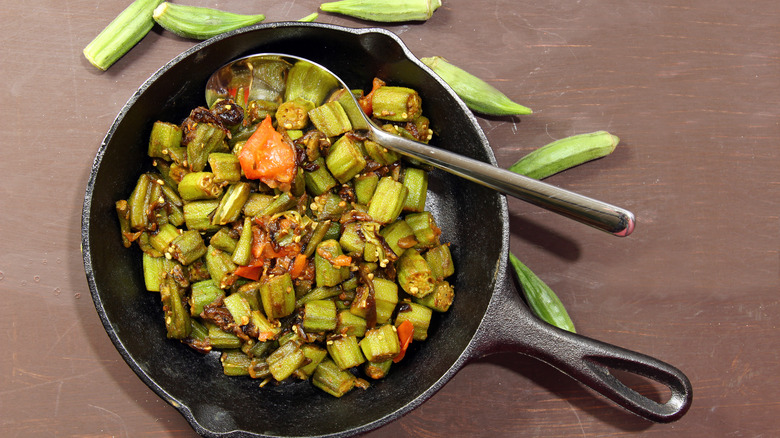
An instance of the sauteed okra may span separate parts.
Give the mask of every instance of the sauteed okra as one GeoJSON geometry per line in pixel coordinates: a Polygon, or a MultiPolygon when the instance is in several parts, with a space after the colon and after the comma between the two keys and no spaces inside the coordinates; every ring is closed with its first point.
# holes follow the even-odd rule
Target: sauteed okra
{"type": "Polygon", "coordinates": [[[125,247],[137,243],[142,251],[145,288],[160,293],[167,335],[203,353],[220,350],[224,374],[258,379],[264,384],[298,379],[307,380],[335,397],[387,375],[393,363],[402,360],[410,342],[425,340],[433,313],[448,311],[455,292],[447,280],[454,272],[452,256],[431,212],[424,211],[428,180],[427,172],[363,136],[351,112],[364,111],[382,123],[386,130],[427,142],[432,136],[416,90],[387,85],[377,78],[368,94],[359,93],[360,108],[351,104],[317,68],[301,61],[293,65],[281,59],[252,72],[266,85],[265,90],[228,90],[233,98],[219,101],[210,108],[196,107],[180,125],[159,121],[153,124],[148,148],[154,169],[141,175],[129,198],[115,203],[125,247]]]}

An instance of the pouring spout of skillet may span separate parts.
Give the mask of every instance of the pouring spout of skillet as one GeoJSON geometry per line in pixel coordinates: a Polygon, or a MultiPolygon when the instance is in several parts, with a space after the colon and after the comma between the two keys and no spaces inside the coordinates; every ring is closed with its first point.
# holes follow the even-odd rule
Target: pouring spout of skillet
{"type": "MultiPolygon", "coordinates": [[[[361,110],[359,104],[352,93],[345,93],[351,100],[350,105],[356,110],[347,112],[353,127],[365,129],[368,138],[389,149],[487,187],[517,198],[620,237],[629,236],[635,227],[635,217],[630,211],[491,165],[487,163],[387,132],[380,127],[361,110]]],[[[333,83],[346,90],[351,89],[342,79],[321,65],[301,57],[278,53],[261,53],[240,58],[223,66],[210,77],[206,86],[206,100],[209,107],[217,100],[235,96],[236,90],[241,90],[251,96],[265,96],[276,92],[273,81],[268,81],[254,73],[267,71],[280,62],[303,62],[313,65],[334,79],[333,83]]]]}

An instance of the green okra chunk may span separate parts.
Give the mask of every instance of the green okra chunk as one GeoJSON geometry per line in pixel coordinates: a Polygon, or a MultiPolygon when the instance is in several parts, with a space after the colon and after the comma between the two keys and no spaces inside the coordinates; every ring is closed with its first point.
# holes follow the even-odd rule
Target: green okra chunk
{"type": "Polygon", "coordinates": [[[427,251],[424,256],[431,270],[432,276],[435,281],[440,281],[454,274],[454,265],[450,249],[449,248],[449,244],[444,244],[435,247],[427,251]]]}
{"type": "Polygon", "coordinates": [[[247,282],[239,286],[235,292],[241,294],[247,301],[249,305],[251,310],[258,310],[262,309],[260,294],[260,290],[261,286],[259,281],[250,281],[246,280],[247,282]]]}
{"type": "Polygon", "coordinates": [[[405,216],[405,220],[413,230],[418,243],[415,248],[421,249],[430,248],[439,245],[440,241],[441,230],[437,225],[435,219],[431,213],[427,211],[424,211],[420,213],[412,213],[405,216]]]}
{"type": "Polygon", "coordinates": [[[216,285],[222,289],[225,289],[229,287],[228,281],[237,267],[231,260],[231,255],[212,246],[209,246],[205,254],[206,267],[211,277],[215,282],[216,285]]]}
{"type": "Polygon", "coordinates": [[[285,102],[294,100],[300,98],[310,102],[316,107],[322,104],[331,91],[339,85],[338,81],[333,75],[310,63],[305,61],[297,61],[288,72],[284,100],[285,102]]]}
{"type": "Polygon", "coordinates": [[[367,376],[372,379],[376,380],[381,379],[387,376],[389,372],[391,366],[393,362],[392,359],[381,362],[366,362],[364,366],[364,371],[367,376]]]}
{"type": "Polygon", "coordinates": [[[251,358],[242,352],[233,350],[235,351],[226,351],[221,354],[220,361],[222,365],[224,374],[230,376],[245,376],[249,375],[249,367],[252,365],[251,358]]]}
{"type": "Polygon", "coordinates": [[[347,202],[343,200],[340,196],[332,192],[328,192],[320,196],[316,196],[310,206],[313,213],[316,213],[316,220],[321,221],[329,219],[332,220],[338,220],[342,214],[346,211],[349,206],[347,202]]]}
{"type": "Polygon", "coordinates": [[[422,111],[422,104],[421,99],[417,91],[406,87],[386,86],[382,86],[374,91],[372,102],[373,116],[380,119],[398,122],[406,122],[411,121],[419,117],[422,111]]]}
{"type": "Polygon", "coordinates": [[[242,210],[244,216],[253,217],[261,214],[275,199],[274,195],[263,193],[250,193],[250,194],[242,210]]]}
{"type": "Polygon", "coordinates": [[[399,219],[383,228],[380,232],[380,234],[384,239],[387,244],[399,258],[404,253],[406,249],[414,247],[418,243],[413,230],[405,220],[399,219]]]}
{"type": "Polygon", "coordinates": [[[316,107],[307,113],[309,118],[316,128],[328,137],[334,137],[343,134],[352,130],[352,125],[343,107],[338,102],[332,101],[316,107]]]}
{"type": "Polygon", "coordinates": [[[214,247],[218,249],[226,252],[232,254],[235,249],[237,244],[237,240],[231,234],[230,228],[226,227],[221,227],[209,240],[209,244],[214,247]]]}
{"type": "Polygon", "coordinates": [[[207,253],[207,248],[200,233],[195,230],[189,230],[183,232],[171,241],[168,251],[169,254],[183,265],[188,265],[203,256],[207,253]]]}
{"type": "Polygon", "coordinates": [[[413,340],[418,341],[424,341],[427,337],[427,333],[431,320],[432,314],[432,310],[425,306],[414,303],[405,303],[402,309],[399,310],[395,319],[395,326],[397,327],[403,322],[408,320],[414,326],[413,340]]]}
{"type": "Polygon", "coordinates": [[[515,256],[510,253],[509,259],[518,280],[521,285],[521,289],[526,300],[533,313],[546,322],[559,328],[575,333],[575,327],[563,304],[558,297],[546,283],[545,283],[532,271],[515,256]]]}
{"type": "Polygon", "coordinates": [[[426,261],[415,249],[409,249],[401,256],[397,262],[397,276],[398,282],[403,290],[414,297],[422,298],[433,291],[434,281],[431,270],[426,261]]]}
{"type": "Polygon", "coordinates": [[[367,323],[365,319],[352,313],[349,309],[339,310],[337,317],[337,324],[336,331],[337,333],[350,336],[363,337],[367,329],[367,323]]]}
{"type": "Polygon", "coordinates": [[[171,123],[156,121],[153,125],[148,146],[148,155],[153,158],[161,158],[169,161],[173,161],[175,157],[182,157],[185,148],[181,146],[182,135],[182,131],[180,127],[171,123]]]}
{"type": "Polygon", "coordinates": [[[360,348],[357,338],[354,336],[336,335],[327,340],[326,347],[330,356],[339,368],[339,369],[344,370],[357,366],[365,362],[365,358],[360,348]]]}
{"type": "Polygon", "coordinates": [[[306,358],[306,364],[295,371],[295,376],[303,380],[307,379],[312,376],[319,364],[326,358],[328,354],[326,349],[314,344],[303,344],[301,348],[306,358]]]}
{"type": "Polygon", "coordinates": [[[243,224],[240,236],[232,253],[232,261],[237,265],[244,266],[248,265],[251,258],[252,242],[253,235],[251,227],[252,221],[250,217],[244,217],[243,224]]]}
{"type": "Polygon", "coordinates": [[[142,39],[153,27],[152,11],[160,4],[162,0],[136,0],[119,14],[84,48],[83,53],[87,60],[94,66],[101,70],[105,71],[142,39]]]}
{"type": "Polygon", "coordinates": [[[178,262],[170,260],[163,256],[155,257],[144,252],[142,255],[142,266],[145,286],[148,291],[155,292],[159,292],[161,283],[163,279],[178,262]]]}
{"type": "Polygon", "coordinates": [[[278,319],[292,314],[295,309],[295,294],[292,279],[289,273],[284,274],[271,277],[264,277],[261,281],[261,286],[260,293],[263,306],[266,316],[270,319],[278,319]]]}
{"type": "Polygon", "coordinates": [[[371,281],[371,288],[365,287],[359,287],[353,300],[349,311],[356,316],[367,319],[372,308],[375,315],[376,324],[383,324],[389,321],[398,302],[398,286],[395,282],[385,279],[374,277],[371,281]],[[371,289],[373,287],[373,300],[371,297],[371,289]]]}
{"type": "Polygon", "coordinates": [[[206,232],[217,231],[221,226],[211,224],[211,215],[216,210],[219,205],[219,200],[204,200],[202,201],[195,201],[187,203],[183,206],[183,214],[186,227],[191,230],[206,232]]]}
{"type": "Polygon", "coordinates": [[[304,171],[304,175],[305,185],[310,194],[317,196],[321,195],[337,185],[337,181],[331,174],[328,169],[324,158],[320,157],[313,161],[314,170],[308,171],[304,171]]]}
{"type": "Polygon", "coordinates": [[[138,246],[143,252],[154,257],[160,257],[164,255],[164,254],[154,248],[149,242],[149,232],[144,231],[140,233],[137,239],[138,246]]]}
{"type": "Polygon", "coordinates": [[[299,97],[295,98],[295,99],[282,103],[277,110],[275,116],[279,126],[287,130],[299,130],[305,128],[309,120],[308,114],[315,106],[312,102],[299,97]]]}
{"type": "Polygon", "coordinates": [[[241,339],[236,335],[223,330],[214,324],[207,323],[209,341],[212,347],[218,349],[236,349],[241,347],[242,343],[241,339]]]}
{"type": "Polygon", "coordinates": [[[318,244],[324,240],[328,240],[325,237],[329,230],[332,223],[329,219],[324,221],[317,222],[315,227],[311,232],[306,241],[305,248],[303,253],[307,258],[314,254],[318,244]]]}
{"type": "Polygon", "coordinates": [[[269,216],[286,211],[294,207],[297,203],[297,199],[289,192],[283,192],[274,197],[271,203],[268,204],[260,213],[260,214],[265,216],[269,216]]]}
{"type": "Polygon", "coordinates": [[[222,127],[209,123],[202,122],[202,123],[191,124],[189,128],[185,132],[184,141],[186,141],[187,155],[187,161],[189,168],[192,172],[199,172],[203,170],[208,163],[208,157],[213,152],[217,152],[225,146],[224,140],[226,134],[222,127]]]}
{"type": "Polygon", "coordinates": [[[251,187],[249,183],[243,182],[233,184],[229,185],[221,199],[215,212],[212,218],[212,225],[224,225],[238,220],[244,205],[249,198],[251,187]]]}
{"type": "Polygon", "coordinates": [[[150,235],[149,242],[154,248],[162,253],[166,252],[170,244],[181,232],[173,225],[169,223],[161,225],[156,233],[150,235]]]}
{"type": "Polygon", "coordinates": [[[250,322],[250,318],[252,310],[248,301],[241,293],[233,293],[224,298],[223,302],[225,306],[230,313],[235,323],[240,326],[248,325],[250,322]]]}
{"type": "Polygon", "coordinates": [[[301,18],[296,21],[301,22],[313,22],[317,19],[319,14],[315,12],[301,18]]]}
{"type": "Polygon", "coordinates": [[[153,187],[155,184],[150,175],[145,173],[140,176],[135,187],[128,198],[129,222],[132,230],[146,230],[149,224],[150,202],[150,198],[153,187]]]}
{"type": "Polygon", "coordinates": [[[319,300],[327,300],[334,297],[338,296],[343,290],[339,287],[317,287],[312,289],[307,293],[296,300],[295,308],[304,306],[309,302],[319,300]]]}
{"type": "Polygon", "coordinates": [[[190,335],[191,330],[190,315],[186,308],[183,300],[185,292],[172,275],[166,275],[163,279],[160,286],[160,291],[164,314],[164,319],[168,338],[179,339],[183,339],[190,335]]]}
{"type": "Polygon", "coordinates": [[[471,110],[488,115],[522,115],[531,114],[533,110],[514,102],[504,94],[494,87],[481,79],[450,63],[442,57],[435,56],[427,58],[421,58],[421,61],[429,67],[447,83],[466,104],[471,110]]]}
{"type": "MultiPolygon", "coordinates": [[[[195,319],[191,318],[190,320],[191,324],[191,331],[189,337],[196,340],[203,342],[208,342],[208,329],[202,324],[195,319]]],[[[207,348],[210,349],[210,345],[209,343],[207,348]]]]}
{"type": "Polygon", "coordinates": [[[377,328],[371,329],[366,332],[364,337],[360,342],[360,346],[367,361],[372,362],[381,362],[392,359],[400,353],[400,342],[394,326],[390,324],[386,324],[377,328]]]}
{"type": "Polygon", "coordinates": [[[208,162],[214,177],[215,182],[219,183],[224,182],[239,182],[241,178],[241,168],[238,158],[235,154],[224,152],[214,152],[210,154],[209,153],[208,162]]]}
{"type": "Polygon", "coordinates": [[[199,40],[204,40],[226,32],[258,23],[264,20],[265,16],[261,14],[248,15],[233,13],[216,9],[163,2],[153,11],[152,18],[163,28],[181,37],[199,40]]]}
{"type": "Polygon", "coordinates": [[[348,135],[344,135],[337,140],[332,146],[326,159],[326,165],[331,174],[342,184],[347,182],[363,170],[367,163],[363,155],[361,148],[360,141],[355,138],[348,135]]]}
{"type": "Polygon", "coordinates": [[[401,159],[399,154],[386,148],[378,143],[367,139],[364,143],[364,147],[368,155],[372,160],[384,165],[389,165],[401,159]]]}
{"type": "Polygon", "coordinates": [[[186,174],[180,182],[178,186],[179,193],[181,197],[185,202],[197,200],[210,199],[216,199],[222,194],[223,190],[222,186],[214,181],[214,173],[202,171],[200,172],[191,172],[186,174]]]}
{"type": "Polygon", "coordinates": [[[323,332],[335,330],[337,323],[337,309],[334,301],[330,300],[313,300],[305,303],[304,308],[303,327],[306,332],[323,332]]]}
{"type": "Polygon", "coordinates": [[[362,109],[353,97],[357,98],[362,97],[362,90],[357,93],[350,90],[344,89],[340,89],[335,92],[331,99],[340,103],[348,117],[354,130],[364,130],[368,129],[368,124],[365,118],[365,114],[362,109]]]}
{"type": "Polygon", "coordinates": [[[557,140],[539,148],[525,156],[509,167],[509,170],[535,179],[542,179],[586,162],[612,154],[619,142],[619,138],[605,131],[598,131],[590,133],[576,135],[557,140]]]}
{"type": "Polygon", "coordinates": [[[351,222],[344,225],[344,229],[339,239],[339,243],[342,248],[347,254],[357,256],[362,256],[365,243],[362,232],[362,224],[358,222],[351,222]]]}
{"type": "MultiPolygon", "coordinates": [[[[249,376],[254,379],[267,379],[272,377],[270,372],[270,368],[266,360],[260,359],[253,357],[249,368],[249,376]]],[[[258,343],[261,344],[266,344],[264,343],[258,343]]]]}
{"type": "Polygon", "coordinates": [[[414,302],[425,306],[436,312],[446,312],[452,304],[454,300],[454,287],[446,281],[439,281],[434,286],[433,291],[429,294],[422,298],[413,297],[414,302]]]}
{"type": "Polygon", "coordinates": [[[356,384],[357,378],[352,374],[346,371],[341,370],[333,360],[326,358],[318,365],[312,377],[312,384],[318,388],[335,397],[340,397],[352,390],[356,384]]]}
{"type": "Polygon", "coordinates": [[[130,214],[128,200],[120,200],[115,203],[115,207],[120,227],[120,234],[124,248],[130,248],[132,244],[130,237],[132,235],[130,223],[130,214]]]}
{"type": "Polygon", "coordinates": [[[403,185],[407,188],[408,194],[403,209],[405,211],[416,212],[420,212],[424,211],[426,202],[428,182],[428,173],[421,169],[408,167],[404,172],[403,185]]]}
{"type": "Polygon", "coordinates": [[[427,21],[437,8],[441,6],[441,0],[395,0],[391,2],[380,0],[342,0],[320,4],[320,9],[326,12],[332,12],[370,21],[383,22],[427,21]]]}
{"type": "Polygon", "coordinates": [[[276,350],[268,356],[266,360],[269,366],[270,372],[275,380],[281,381],[289,377],[299,368],[305,364],[306,357],[301,347],[302,344],[300,340],[293,340],[282,345],[276,350]]]}
{"type": "Polygon", "coordinates": [[[378,183],[375,192],[368,205],[368,215],[372,217],[374,221],[384,224],[392,222],[399,216],[403,208],[408,191],[400,182],[393,180],[391,177],[387,176],[381,178],[378,183]]]}
{"type": "Polygon", "coordinates": [[[259,310],[253,310],[250,315],[250,319],[253,327],[257,330],[257,336],[259,341],[264,341],[276,339],[281,331],[280,325],[271,321],[259,310]]]}
{"type": "Polygon", "coordinates": [[[342,249],[338,242],[332,238],[319,243],[315,252],[315,282],[318,287],[329,287],[338,285],[349,277],[349,267],[341,262],[344,257],[342,249]]]}
{"type": "Polygon", "coordinates": [[[358,204],[368,205],[368,204],[376,189],[380,177],[375,172],[370,172],[362,175],[357,175],[354,180],[354,184],[355,192],[358,204]]]}
{"type": "Polygon", "coordinates": [[[217,286],[213,280],[209,279],[196,282],[191,285],[190,310],[192,316],[199,316],[205,307],[224,297],[225,295],[224,291],[217,286]]]}

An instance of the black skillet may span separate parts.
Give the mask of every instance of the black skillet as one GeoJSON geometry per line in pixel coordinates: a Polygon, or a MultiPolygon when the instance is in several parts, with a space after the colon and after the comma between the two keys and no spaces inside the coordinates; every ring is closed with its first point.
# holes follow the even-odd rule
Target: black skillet
{"type": "Polygon", "coordinates": [[[139,174],[150,167],[145,146],[154,120],[179,122],[195,107],[204,104],[204,87],[209,75],[229,60],[257,52],[278,52],[301,56],[325,65],[354,87],[370,88],[373,76],[415,88],[424,98],[424,111],[436,129],[435,145],[494,164],[495,158],[475,118],[449,88],[413,56],[396,35],[382,29],[353,29],[314,23],[270,23],[235,31],[197,45],[174,59],[143,84],[117,116],[97,154],[86,190],[82,221],[82,240],[85,271],[96,309],[113,343],[134,372],[154,391],[182,413],[197,432],[205,436],[348,436],[378,428],[421,405],[469,361],[498,351],[515,351],[543,360],[637,415],[656,422],[672,422],[685,414],[693,400],[690,382],[681,371],[657,359],[551,327],[534,317],[522,301],[508,274],[509,223],[506,199],[491,190],[436,170],[431,176],[429,205],[452,247],[457,266],[455,303],[447,314],[436,316],[426,342],[413,343],[408,358],[398,364],[386,379],[336,399],[304,382],[259,388],[256,380],[223,376],[217,353],[203,356],[180,343],[166,339],[159,297],[143,288],[139,251],[122,248],[114,208],[115,200],[127,198],[139,174]],[[616,379],[608,369],[618,369],[646,377],[668,386],[672,397],[662,405],[639,394],[616,379]]]}

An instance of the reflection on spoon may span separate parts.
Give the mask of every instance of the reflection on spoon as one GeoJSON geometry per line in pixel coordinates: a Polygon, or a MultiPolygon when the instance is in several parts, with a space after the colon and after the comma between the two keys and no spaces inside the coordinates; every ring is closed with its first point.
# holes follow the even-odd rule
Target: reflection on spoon
{"type": "MultiPolygon", "coordinates": [[[[490,188],[618,236],[627,236],[633,231],[635,223],[634,215],[627,210],[476,160],[397,135],[385,131],[366,115],[351,92],[345,92],[341,101],[354,129],[365,130],[367,138],[391,150],[490,188]]],[[[288,70],[297,65],[312,69],[313,74],[307,80],[324,81],[311,89],[324,90],[325,95],[306,96],[305,100],[319,105],[327,94],[339,88],[349,90],[348,86],[337,76],[321,65],[299,57],[284,54],[266,53],[253,55],[235,60],[216,71],[206,84],[206,99],[209,107],[219,99],[238,97],[245,102],[256,100],[275,101],[288,101],[291,96],[287,95],[286,83],[288,70]]]]}

